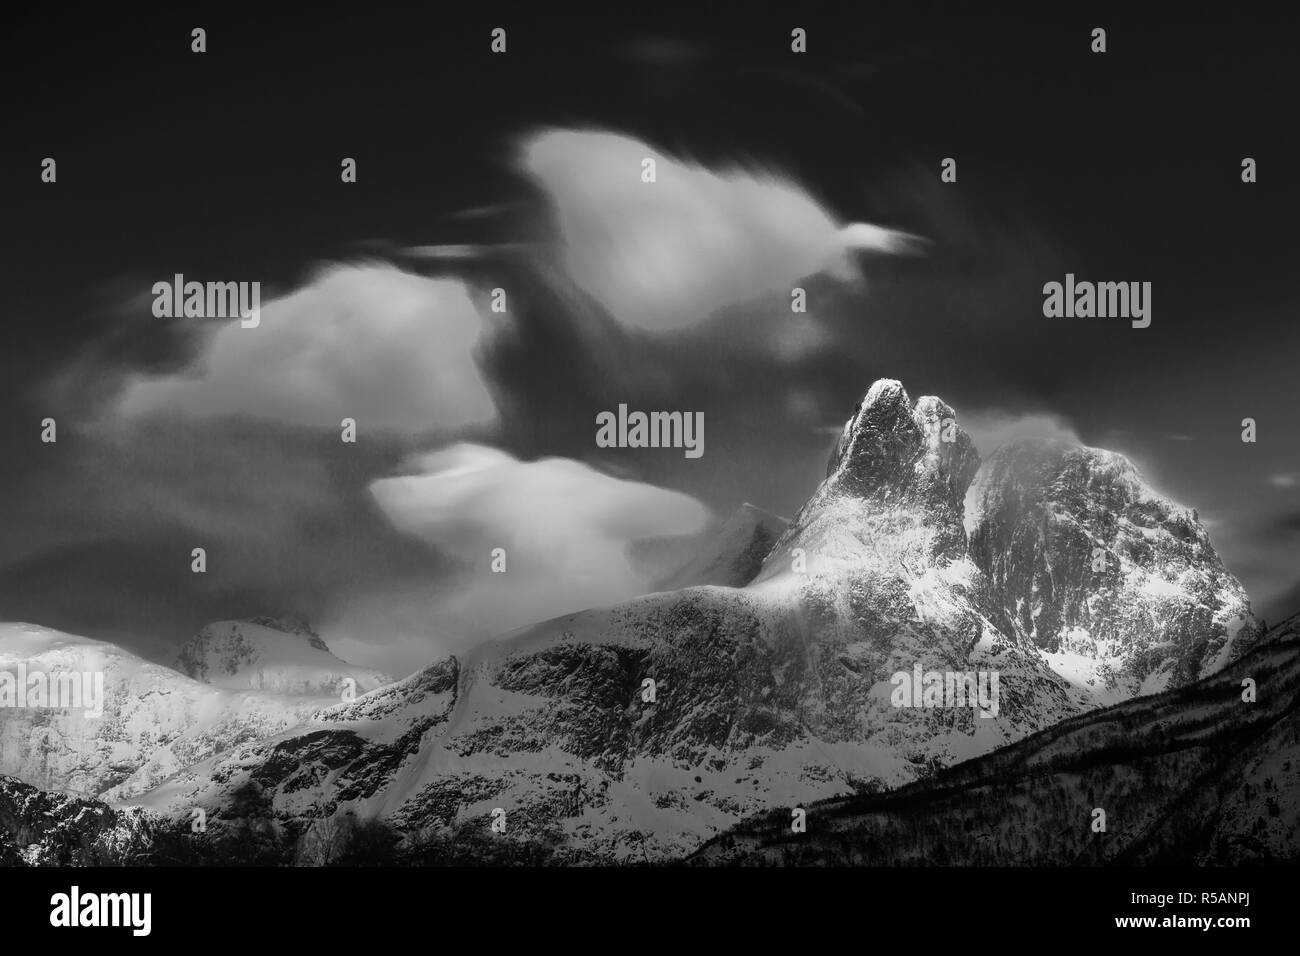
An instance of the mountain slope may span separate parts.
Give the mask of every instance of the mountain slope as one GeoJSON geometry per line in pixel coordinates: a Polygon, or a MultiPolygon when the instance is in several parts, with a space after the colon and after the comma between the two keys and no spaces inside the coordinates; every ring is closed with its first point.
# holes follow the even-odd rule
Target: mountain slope
{"type": "Polygon", "coordinates": [[[787,810],[750,820],[704,847],[691,861],[703,865],[935,865],[1215,864],[1300,863],[1300,614],[1270,631],[1253,652],[1220,672],[1189,685],[1074,718],[1012,746],[891,793],[832,800],[807,808],[807,833],[793,834],[787,810]],[[1257,700],[1245,701],[1244,680],[1255,681],[1257,700]],[[1093,830],[1098,810],[1105,811],[1105,832],[1093,830]]]}
{"type": "Polygon", "coordinates": [[[301,724],[315,711],[338,702],[338,695],[310,696],[228,690],[195,681],[166,667],[148,662],[114,645],[27,624],[0,623],[0,674],[64,675],[85,674],[102,676],[103,716],[91,716],[87,708],[17,707],[0,710],[0,773],[12,775],[42,789],[68,791],[123,800],[143,792],[195,761],[301,724]]]}
{"type": "Polygon", "coordinates": [[[0,866],[108,866],[138,859],[152,847],[154,833],[149,816],[136,809],[115,810],[101,802],[59,793],[45,792],[12,777],[0,775],[0,866]]]}

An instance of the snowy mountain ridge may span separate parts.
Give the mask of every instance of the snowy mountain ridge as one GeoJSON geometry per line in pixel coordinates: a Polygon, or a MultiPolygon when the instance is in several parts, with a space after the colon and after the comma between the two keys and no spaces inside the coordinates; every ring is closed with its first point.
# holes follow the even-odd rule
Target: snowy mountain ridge
{"type": "MultiPolygon", "coordinates": [[[[383,820],[407,832],[484,830],[500,812],[510,842],[555,848],[565,860],[626,862],[676,858],[756,812],[924,780],[941,768],[996,750],[1097,707],[1188,684],[1242,657],[1260,637],[1243,591],[1222,565],[1194,514],[1154,494],[1123,456],[1067,445],[1015,441],[982,463],[952,407],[930,395],[913,402],[900,382],[874,382],[845,424],[819,487],[784,529],[744,507],[685,569],[677,588],[527,626],[350,701],[303,712],[230,746],[195,747],[109,798],[128,799],[179,822],[200,807],[216,827],[257,827],[267,840],[293,843],[342,813],[383,820]],[[1000,702],[992,718],[964,706],[900,706],[892,694],[894,675],[914,672],[999,675],[1000,702]]],[[[240,687],[311,688],[322,673],[337,677],[333,656],[300,633],[311,666],[265,678],[283,644],[267,644],[255,623],[229,629],[228,622],[202,634],[183,657],[194,673],[240,687]]],[[[208,693],[236,691],[196,683],[208,693]]]]}
{"type": "MultiPolygon", "coordinates": [[[[193,763],[236,746],[258,740],[305,722],[313,713],[342,699],[332,682],[333,672],[355,676],[365,689],[380,686],[374,673],[354,668],[311,645],[302,637],[271,631],[263,625],[238,625],[235,631],[298,647],[298,654],[283,653],[274,662],[291,680],[280,677],[260,682],[237,669],[228,686],[199,681],[104,642],[23,623],[0,623],[0,672],[60,675],[91,673],[103,675],[103,716],[93,717],[83,710],[22,707],[0,711],[0,771],[45,789],[126,800],[144,792],[193,763]],[[338,664],[319,668],[323,656],[338,664]]],[[[261,675],[271,673],[268,660],[261,659],[261,675]]]]}

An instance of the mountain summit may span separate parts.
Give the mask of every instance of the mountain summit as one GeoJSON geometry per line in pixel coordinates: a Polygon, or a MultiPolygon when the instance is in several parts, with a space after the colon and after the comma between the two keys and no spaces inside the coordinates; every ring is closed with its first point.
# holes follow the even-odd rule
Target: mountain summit
{"type": "Polygon", "coordinates": [[[922,396],[913,407],[901,382],[884,378],[873,384],[848,420],[828,462],[827,479],[819,493],[847,493],[886,500],[902,495],[920,496],[931,502],[960,509],[962,495],[979,465],[979,457],[966,433],[957,428],[955,412],[938,397],[922,396]]]}
{"type": "Polygon", "coordinates": [[[801,549],[806,560],[861,566],[864,551],[887,556],[888,564],[913,559],[927,564],[941,556],[955,560],[965,554],[966,538],[962,521],[962,498],[980,462],[970,437],[958,427],[954,411],[935,396],[921,397],[914,406],[900,382],[880,380],[872,386],[846,423],[828,462],[827,477],[799,512],[769,554],[759,581],[782,574],[795,549],[801,549]]]}

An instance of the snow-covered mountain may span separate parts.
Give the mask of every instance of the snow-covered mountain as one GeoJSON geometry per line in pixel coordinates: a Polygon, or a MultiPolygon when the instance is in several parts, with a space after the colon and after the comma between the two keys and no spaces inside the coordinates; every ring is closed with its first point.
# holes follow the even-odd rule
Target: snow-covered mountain
{"type": "Polygon", "coordinates": [[[408,832],[458,825],[487,828],[494,810],[506,814],[506,838],[559,847],[567,860],[646,860],[676,857],[754,812],[862,790],[897,786],[1020,739],[1098,705],[1219,668],[1244,651],[1255,631],[1238,584],[1224,571],[1193,515],[1154,496],[1119,457],[1082,449],[1088,478],[1066,480],[1074,465],[1006,472],[999,456],[985,473],[953,410],[934,396],[912,402],[899,382],[875,382],[845,425],[824,481],[771,548],[753,580],[743,588],[708,585],[663,592],[533,625],[345,705],[319,712],[307,725],[191,766],[142,799],[148,806],[176,816],[202,805],[219,821],[262,815],[288,840],[317,820],[343,811],[383,819],[408,832]],[[998,674],[1000,699],[994,716],[967,706],[895,706],[893,674],[998,674]],[[1054,568],[1092,560],[1094,545],[1110,550],[1117,574],[1095,581],[1082,575],[1054,578],[1054,568]],[[1124,624],[1145,612],[1141,636],[1122,647],[1124,624]],[[1219,603],[1201,616],[1180,606],[1212,594],[1219,603]],[[1034,506],[1050,515],[1042,545],[1026,529],[1037,527],[1034,506]],[[1078,663],[1093,651],[1107,656],[1088,673],[1078,663]]]}
{"type": "Polygon", "coordinates": [[[1042,649],[1054,668],[1107,703],[1187,683],[1216,670],[1248,650],[1260,633],[1243,588],[1218,558],[1195,511],[1162,498],[1145,483],[1129,460],[1114,452],[1033,439],[1004,445],[983,465],[968,494],[965,515],[973,559],[989,579],[995,620],[1001,630],[1042,649]]]}
{"type": "Polygon", "coordinates": [[[896,791],[829,800],[806,808],[806,833],[792,833],[789,812],[772,811],[748,821],[711,842],[692,859],[700,865],[943,865],[976,866],[1035,865],[1295,865],[1300,859],[1300,621],[1300,614],[1269,631],[1244,658],[1197,682],[1076,717],[1021,742],[896,791]]]}
{"type": "MultiPolygon", "coordinates": [[[[1300,718],[1293,704],[1300,693],[1300,621],[1299,614],[1269,631],[1246,657],[1200,682],[1072,718],[1014,745],[898,790],[833,799],[806,807],[807,832],[794,835],[786,807],[749,819],[707,843],[690,861],[697,864],[901,865],[1295,864],[1300,846],[1300,718]],[[1092,830],[1098,808],[1107,813],[1104,833],[1092,830]],[[1244,695],[1244,679],[1255,681],[1255,700],[1244,695]]],[[[263,829],[235,825],[224,848],[137,807],[113,808],[99,801],[38,790],[11,777],[0,776],[0,866],[195,863],[247,858],[247,848],[263,829]]],[[[389,688],[338,712],[337,717],[384,719],[398,698],[427,700],[434,722],[450,702],[455,669],[431,669],[421,687],[389,688]]],[[[342,768],[357,753],[344,751],[331,759],[329,735],[316,736],[304,770],[322,761],[342,768]]],[[[325,779],[342,790],[371,775],[332,774],[325,779]]],[[[240,791],[243,810],[260,799],[251,778],[240,791]]],[[[469,854],[494,848],[481,834],[469,854]]],[[[400,743],[388,752],[400,760],[400,743]]]]}
{"type": "Polygon", "coordinates": [[[196,680],[230,690],[261,690],[280,694],[337,697],[346,689],[357,696],[393,682],[388,675],[350,664],[333,655],[320,637],[300,622],[288,619],[255,618],[249,621],[222,621],[205,626],[181,649],[175,669],[196,680]]]}
{"type": "MultiPolygon", "coordinates": [[[[102,715],[94,716],[88,707],[70,708],[8,706],[0,709],[0,771],[39,787],[126,801],[195,762],[303,723],[317,710],[339,702],[341,696],[327,682],[272,680],[273,685],[295,688],[295,693],[237,689],[241,675],[252,688],[257,680],[236,669],[229,687],[213,686],[134,655],[112,644],[21,623],[0,623],[0,685],[23,674],[49,676],[102,675],[102,715]]],[[[254,647],[284,645],[298,652],[273,657],[281,675],[323,674],[329,669],[316,666],[322,658],[336,659],[312,645],[304,636],[272,631],[257,625],[236,625],[236,634],[252,632],[260,642],[254,647]]],[[[197,646],[216,648],[232,646],[221,640],[208,640],[197,646]]]]}

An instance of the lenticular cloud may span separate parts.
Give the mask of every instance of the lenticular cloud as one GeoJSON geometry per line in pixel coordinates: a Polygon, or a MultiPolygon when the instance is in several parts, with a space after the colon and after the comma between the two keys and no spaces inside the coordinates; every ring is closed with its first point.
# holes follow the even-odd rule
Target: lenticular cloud
{"type": "Polygon", "coordinates": [[[305,287],[265,305],[259,327],[244,328],[237,322],[220,325],[208,340],[195,369],[178,374],[138,378],[127,386],[118,409],[129,418],[166,412],[201,418],[241,415],[308,427],[337,428],[344,417],[356,419],[360,427],[415,434],[487,423],[495,419],[495,407],[473,357],[485,325],[465,285],[460,280],[417,276],[387,265],[332,266],[305,287]]]}
{"type": "Polygon", "coordinates": [[[604,131],[550,130],[524,143],[521,163],[525,172],[543,189],[552,204],[562,264],[572,279],[626,326],[658,331],[682,328],[703,320],[719,308],[774,293],[787,293],[796,280],[825,270],[844,276],[853,252],[902,253],[915,249],[915,237],[866,223],[841,224],[795,182],[774,173],[737,168],[718,170],[670,157],[636,138],[604,131]],[[643,181],[643,163],[650,158],[655,164],[654,182],[643,181]]]}
{"type": "Polygon", "coordinates": [[[555,458],[526,462],[498,450],[467,443],[413,459],[410,474],[376,480],[369,489],[382,512],[397,529],[416,537],[464,566],[463,589],[456,599],[460,614],[504,628],[594,605],[607,604],[646,592],[665,570],[632,563],[628,545],[650,537],[692,534],[703,530],[710,516],[706,508],[690,496],[643,483],[612,477],[574,460],[555,458]],[[503,549],[505,573],[492,571],[493,550],[503,549]]]}

